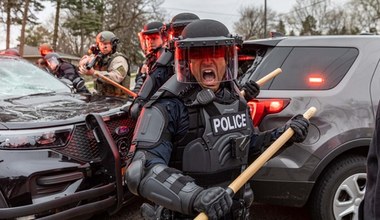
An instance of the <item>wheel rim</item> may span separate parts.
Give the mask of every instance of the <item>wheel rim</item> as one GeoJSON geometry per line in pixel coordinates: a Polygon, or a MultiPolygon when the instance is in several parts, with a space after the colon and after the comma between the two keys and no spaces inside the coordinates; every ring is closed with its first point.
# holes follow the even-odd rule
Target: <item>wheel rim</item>
{"type": "Polygon", "coordinates": [[[345,179],[339,186],[335,194],[334,199],[333,208],[334,216],[336,220],[358,220],[358,210],[360,203],[363,199],[365,191],[366,177],[366,173],[359,173],[352,175],[345,179]]]}

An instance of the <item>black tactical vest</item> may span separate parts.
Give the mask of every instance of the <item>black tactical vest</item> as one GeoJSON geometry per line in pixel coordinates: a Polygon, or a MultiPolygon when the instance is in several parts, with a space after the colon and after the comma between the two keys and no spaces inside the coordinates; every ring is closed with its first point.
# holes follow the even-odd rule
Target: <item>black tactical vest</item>
{"type": "MultiPolygon", "coordinates": [[[[169,166],[182,170],[184,173],[194,178],[198,184],[205,187],[213,185],[223,185],[238,176],[241,172],[242,167],[247,164],[248,153],[251,133],[252,133],[252,128],[249,123],[250,119],[246,102],[243,98],[236,95],[236,99],[229,103],[220,103],[213,101],[207,104],[202,104],[197,101],[190,103],[193,98],[187,94],[186,95],[189,100],[185,101],[189,114],[189,121],[190,123],[188,131],[185,136],[180,139],[175,141],[169,166]]],[[[193,96],[197,96],[196,92],[193,96]]]]}

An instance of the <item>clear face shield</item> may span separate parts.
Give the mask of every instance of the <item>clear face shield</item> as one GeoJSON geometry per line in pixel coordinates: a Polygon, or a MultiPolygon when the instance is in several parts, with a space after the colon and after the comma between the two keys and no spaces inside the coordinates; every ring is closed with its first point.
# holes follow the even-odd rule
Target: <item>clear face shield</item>
{"type": "Polygon", "coordinates": [[[199,83],[204,88],[209,88],[215,91],[218,89],[221,82],[230,81],[237,78],[237,52],[236,47],[233,43],[232,45],[211,46],[187,47],[177,47],[175,54],[175,70],[177,74],[177,81],[185,83],[199,83]]]}
{"type": "Polygon", "coordinates": [[[56,57],[53,56],[48,59],[46,61],[48,65],[51,70],[55,71],[58,66],[60,62],[59,61],[56,57]]]}

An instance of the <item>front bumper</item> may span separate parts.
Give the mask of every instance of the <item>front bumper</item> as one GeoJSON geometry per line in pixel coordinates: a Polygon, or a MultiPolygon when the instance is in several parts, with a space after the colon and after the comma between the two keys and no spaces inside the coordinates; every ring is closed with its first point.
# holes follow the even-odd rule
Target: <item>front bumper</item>
{"type": "Polygon", "coordinates": [[[109,184],[95,188],[78,192],[64,197],[55,199],[48,202],[43,202],[43,203],[27,205],[18,207],[4,208],[0,208],[0,218],[8,219],[13,218],[33,215],[36,213],[41,213],[56,209],[75,203],[79,203],[82,201],[105,197],[97,201],[77,206],[73,208],[49,215],[40,219],[70,219],[88,214],[99,211],[106,210],[111,207],[115,205],[117,201],[115,195],[113,195],[115,191],[115,183],[109,183],[109,184]]]}

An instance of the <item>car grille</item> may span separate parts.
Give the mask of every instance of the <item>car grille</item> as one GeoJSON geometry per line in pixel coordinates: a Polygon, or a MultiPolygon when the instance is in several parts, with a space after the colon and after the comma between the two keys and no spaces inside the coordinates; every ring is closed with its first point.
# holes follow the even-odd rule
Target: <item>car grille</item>
{"type": "MultiPolygon", "coordinates": [[[[55,150],[60,153],[66,156],[86,162],[94,161],[95,162],[100,160],[99,147],[98,149],[97,143],[94,136],[92,131],[87,128],[85,124],[80,124],[76,126],[72,139],[66,147],[55,150]]],[[[116,139],[118,135],[115,133],[115,129],[120,126],[126,126],[130,128],[130,129],[126,136],[124,136],[124,139],[129,140],[128,146],[130,146],[133,134],[134,127],[136,122],[134,120],[128,119],[124,116],[125,117],[121,117],[110,119],[112,120],[105,122],[113,138],[116,139]]]]}

